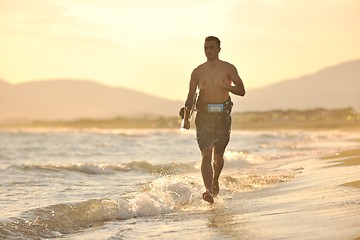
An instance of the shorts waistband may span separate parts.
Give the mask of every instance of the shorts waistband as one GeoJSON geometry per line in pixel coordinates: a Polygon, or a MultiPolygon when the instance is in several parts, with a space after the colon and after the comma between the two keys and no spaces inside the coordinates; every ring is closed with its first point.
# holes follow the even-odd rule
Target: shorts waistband
{"type": "Polygon", "coordinates": [[[225,102],[221,103],[204,103],[203,101],[199,100],[198,100],[196,108],[197,111],[203,113],[211,113],[211,114],[215,113],[219,113],[230,114],[232,109],[233,103],[231,100],[230,96],[225,102]]]}

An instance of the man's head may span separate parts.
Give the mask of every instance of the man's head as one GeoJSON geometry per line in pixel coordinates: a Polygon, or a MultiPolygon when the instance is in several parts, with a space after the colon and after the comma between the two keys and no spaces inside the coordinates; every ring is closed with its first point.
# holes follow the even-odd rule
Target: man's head
{"type": "Polygon", "coordinates": [[[218,55],[221,49],[220,46],[220,41],[217,37],[213,36],[209,36],[205,38],[204,48],[205,54],[208,60],[218,59],[218,55]]]}
{"type": "Polygon", "coordinates": [[[219,39],[220,38],[218,38],[214,36],[209,36],[205,38],[205,42],[210,41],[215,41],[218,47],[220,48],[220,43],[221,43],[219,39]]]}

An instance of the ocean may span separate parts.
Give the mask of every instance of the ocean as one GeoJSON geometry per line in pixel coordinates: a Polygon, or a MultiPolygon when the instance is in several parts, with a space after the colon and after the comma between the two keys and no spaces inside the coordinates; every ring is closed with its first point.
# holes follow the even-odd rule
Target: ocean
{"type": "Polygon", "coordinates": [[[2,129],[0,135],[0,239],[153,239],[355,239],[360,237],[360,192],[358,188],[347,187],[342,184],[360,179],[359,164],[334,168],[335,163],[322,157],[338,154],[342,151],[359,148],[360,133],[356,131],[310,131],[298,130],[254,131],[233,131],[225,156],[225,166],[220,179],[220,193],[213,205],[203,201],[201,195],[204,190],[200,170],[200,152],[196,142],[194,130],[181,132],[176,129],[169,130],[117,129],[2,129]]]}

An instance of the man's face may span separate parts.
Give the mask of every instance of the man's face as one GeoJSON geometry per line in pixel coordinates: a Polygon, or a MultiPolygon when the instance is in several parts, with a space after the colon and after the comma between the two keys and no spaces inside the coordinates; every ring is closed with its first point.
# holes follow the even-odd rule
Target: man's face
{"type": "Polygon", "coordinates": [[[220,49],[217,45],[216,41],[205,41],[204,48],[205,54],[208,60],[212,60],[219,57],[218,56],[220,49]]]}

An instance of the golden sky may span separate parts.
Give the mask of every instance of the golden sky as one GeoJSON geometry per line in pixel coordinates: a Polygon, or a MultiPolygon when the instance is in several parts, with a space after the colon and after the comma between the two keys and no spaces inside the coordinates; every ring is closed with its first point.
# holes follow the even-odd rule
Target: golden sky
{"type": "Polygon", "coordinates": [[[11,83],[17,83],[36,80],[67,78],[72,79],[87,79],[111,86],[124,87],[171,99],[182,100],[186,98],[191,71],[206,60],[203,50],[204,38],[209,35],[218,36],[222,42],[220,58],[235,65],[247,89],[257,88],[281,81],[313,73],[325,67],[360,58],[360,0],[206,0],[184,0],[178,1],[154,0],[0,0],[0,78],[11,83]]]}

